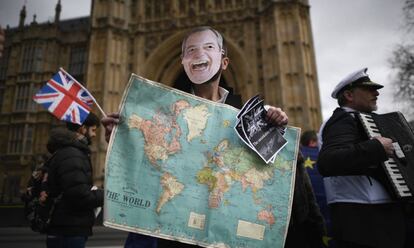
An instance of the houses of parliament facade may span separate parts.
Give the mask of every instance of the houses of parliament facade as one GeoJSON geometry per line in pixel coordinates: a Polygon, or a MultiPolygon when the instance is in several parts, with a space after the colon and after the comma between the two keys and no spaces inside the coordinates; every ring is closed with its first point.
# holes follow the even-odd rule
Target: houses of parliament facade
{"type": "MultiPolygon", "coordinates": [[[[25,6],[21,8],[19,26],[4,29],[5,38],[0,63],[0,205],[20,204],[20,191],[24,189],[33,170],[44,158],[47,153],[46,146],[50,130],[63,124],[31,99],[33,95],[61,67],[86,86],[107,113],[116,112],[131,73],[177,88],[187,79],[180,62],[181,41],[188,30],[197,26],[212,26],[223,34],[227,46],[230,63],[228,69],[224,72],[222,84],[231,88],[245,101],[259,92],[268,104],[281,107],[289,116],[289,124],[307,130],[318,130],[322,118],[308,0],[116,0],[92,0],[91,16],[61,21],[60,14],[65,7],[57,0],[54,20],[44,23],[38,23],[35,17],[29,21],[25,6]]],[[[95,180],[103,180],[107,144],[104,138],[102,127],[92,146],[92,161],[95,180]]],[[[94,108],[96,114],[101,114],[94,108]]]]}

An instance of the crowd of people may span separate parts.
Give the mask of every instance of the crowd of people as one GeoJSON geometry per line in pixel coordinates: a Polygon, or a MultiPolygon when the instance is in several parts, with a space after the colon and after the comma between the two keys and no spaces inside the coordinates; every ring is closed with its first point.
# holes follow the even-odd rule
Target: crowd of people
{"type": "MultiPolygon", "coordinates": [[[[285,244],[289,248],[316,248],[327,247],[350,248],[406,248],[406,212],[407,206],[393,199],[386,185],[381,165],[395,151],[391,139],[379,136],[369,139],[356,117],[357,112],[373,113],[377,108],[376,104],[382,85],[372,82],[365,68],[349,74],[333,89],[332,98],[337,99],[338,107],[319,130],[319,138],[314,130],[302,133],[300,152],[296,166],[296,177],[291,217],[285,244]]],[[[47,247],[85,247],[88,236],[92,235],[92,228],[95,218],[94,210],[103,205],[103,191],[94,187],[92,179],[92,166],[90,160],[90,144],[101,122],[105,129],[105,137],[108,142],[113,129],[119,122],[119,113],[112,113],[100,120],[92,112],[82,125],[68,123],[67,128],[52,131],[47,148],[53,156],[48,164],[47,197],[61,197],[56,205],[47,234],[47,247]]],[[[219,86],[222,73],[230,63],[222,34],[210,27],[199,27],[190,31],[182,42],[181,62],[185,72],[192,83],[188,93],[216,102],[227,104],[238,108],[242,106],[240,98],[231,94],[232,90],[219,86]]],[[[196,246],[130,232],[125,243],[125,247],[196,247],[196,246]]],[[[267,122],[277,126],[284,126],[288,124],[288,115],[281,109],[271,105],[267,112],[267,122]]]]}

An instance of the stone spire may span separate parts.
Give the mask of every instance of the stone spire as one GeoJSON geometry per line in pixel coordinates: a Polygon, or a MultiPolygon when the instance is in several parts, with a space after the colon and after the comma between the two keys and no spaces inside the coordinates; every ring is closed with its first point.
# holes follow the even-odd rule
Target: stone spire
{"type": "Polygon", "coordinates": [[[33,16],[33,20],[31,24],[37,24],[36,18],[37,16],[35,13],[33,16]]]}
{"type": "Polygon", "coordinates": [[[57,5],[56,3],[55,12],[55,24],[59,24],[58,23],[60,19],[61,9],[62,9],[61,5],[61,1],[59,0],[58,1],[57,5]]]}
{"type": "Polygon", "coordinates": [[[21,11],[20,12],[19,27],[23,27],[24,26],[24,22],[26,17],[26,8],[24,4],[23,7],[21,11]]]}

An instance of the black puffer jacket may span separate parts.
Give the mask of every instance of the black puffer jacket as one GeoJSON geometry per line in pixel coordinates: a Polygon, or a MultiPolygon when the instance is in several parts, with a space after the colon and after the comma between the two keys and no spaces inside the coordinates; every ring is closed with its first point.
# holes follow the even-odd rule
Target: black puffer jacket
{"type": "Polygon", "coordinates": [[[62,194],[62,199],[56,204],[48,234],[53,235],[78,236],[88,236],[92,235],[92,228],[95,219],[94,212],[94,208],[103,205],[103,190],[91,190],[93,185],[92,176],[92,168],[89,156],[90,152],[88,145],[76,138],[76,134],[65,129],[56,129],[51,132],[47,147],[49,151],[53,156],[49,165],[48,187],[50,197],[55,197],[62,194]]]}

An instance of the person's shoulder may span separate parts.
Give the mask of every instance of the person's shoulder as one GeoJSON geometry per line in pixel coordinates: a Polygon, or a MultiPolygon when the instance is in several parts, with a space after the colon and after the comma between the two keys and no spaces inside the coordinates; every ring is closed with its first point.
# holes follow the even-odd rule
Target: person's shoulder
{"type": "Polygon", "coordinates": [[[353,112],[349,112],[341,108],[336,108],[334,112],[329,121],[334,122],[336,122],[346,120],[350,120],[354,119],[353,115],[353,112]]]}
{"type": "Polygon", "coordinates": [[[54,158],[57,160],[62,160],[72,158],[78,156],[85,156],[84,152],[80,149],[78,147],[72,146],[66,146],[56,150],[54,158]]]}
{"type": "Polygon", "coordinates": [[[337,126],[351,125],[354,125],[356,122],[354,117],[349,113],[341,108],[337,108],[327,122],[324,128],[325,131],[324,132],[329,129],[334,130],[335,130],[340,127],[337,126]],[[331,128],[334,127],[333,129],[331,128]]]}

